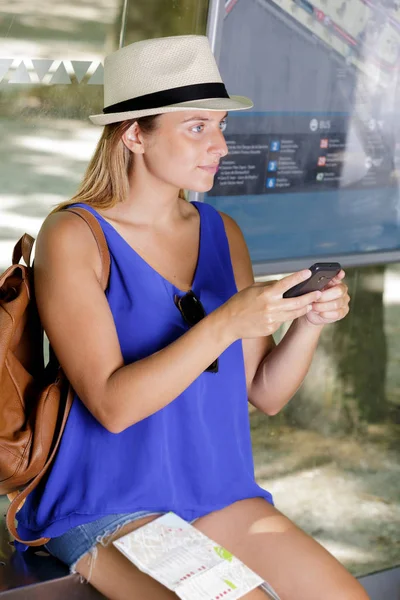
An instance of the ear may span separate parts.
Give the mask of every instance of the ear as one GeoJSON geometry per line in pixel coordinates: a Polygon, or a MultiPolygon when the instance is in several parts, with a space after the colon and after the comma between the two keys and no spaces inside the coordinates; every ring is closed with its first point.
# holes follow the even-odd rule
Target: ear
{"type": "Polygon", "coordinates": [[[122,140],[126,147],[132,152],[136,154],[144,154],[144,149],[143,138],[141,133],[140,128],[137,122],[135,122],[128,128],[122,136],[122,140]]]}

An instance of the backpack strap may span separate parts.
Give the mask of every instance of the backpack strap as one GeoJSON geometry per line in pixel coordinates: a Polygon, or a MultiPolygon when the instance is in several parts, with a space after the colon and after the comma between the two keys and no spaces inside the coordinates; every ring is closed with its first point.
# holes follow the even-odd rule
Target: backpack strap
{"type": "Polygon", "coordinates": [[[31,255],[33,246],[35,241],[33,237],[26,233],[20,238],[14,249],[12,259],[12,264],[14,265],[19,263],[22,256],[28,268],[31,266],[31,255]]]}
{"type": "MultiPolygon", "coordinates": [[[[6,519],[6,524],[8,529],[14,538],[20,543],[31,546],[40,546],[46,544],[50,538],[41,538],[26,541],[19,538],[15,525],[15,519],[18,511],[22,506],[30,492],[35,489],[47,471],[53,460],[60,443],[61,439],[73,401],[74,393],[72,388],[69,384],[63,417],[60,426],[57,438],[50,454],[41,470],[31,482],[21,491],[9,496],[12,500],[7,512],[6,519]]],[[[110,256],[107,243],[102,229],[98,221],[92,213],[85,209],[78,207],[65,209],[76,214],[84,220],[90,228],[98,246],[102,264],[101,284],[104,292],[106,291],[108,285],[110,270],[110,256]]],[[[20,239],[13,254],[13,265],[20,261],[21,254],[29,267],[30,265],[30,257],[34,241],[27,233],[27,237],[24,242],[25,236],[20,239]]],[[[59,377],[64,377],[61,371],[59,377]]]]}
{"type": "Polygon", "coordinates": [[[107,289],[110,269],[110,257],[107,243],[102,229],[96,217],[89,211],[80,207],[75,207],[73,208],[68,208],[65,210],[76,214],[84,220],[90,228],[95,239],[99,250],[102,266],[101,284],[104,291],[107,289]]]}

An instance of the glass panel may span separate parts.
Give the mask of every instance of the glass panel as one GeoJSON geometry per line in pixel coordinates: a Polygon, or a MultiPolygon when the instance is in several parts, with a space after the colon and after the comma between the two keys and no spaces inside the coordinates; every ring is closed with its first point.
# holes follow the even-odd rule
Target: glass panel
{"type": "Polygon", "coordinates": [[[366,252],[370,262],[398,261],[400,248],[399,205],[400,194],[399,65],[400,37],[400,4],[394,1],[343,0],[227,0],[220,59],[220,68],[229,93],[248,95],[254,102],[254,110],[230,115],[226,132],[230,155],[222,160],[212,191],[207,194],[207,202],[235,218],[243,230],[259,274],[295,270],[303,258],[316,255],[330,263],[338,254],[345,255],[348,264],[365,264],[366,252]]]}
{"type": "Polygon", "coordinates": [[[0,269],[10,263],[12,246],[25,230],[35,236],[44,217],[55,204],[68,198],[75,192],[101,130],[90,124],[88,115],[102,111],[103,55],[117,47],[120,31],[121,9],[119,0],[71,0],[61,3],[48,0],[32,3],[25,0],[16,0],[11,4],[1,0],[3,37],[0,43],[0,102],[2,150],[0,165],[0,269]]]}
{"type": "Polygon", "coordinates": [[[103,77],[102,61],[105,54],[118,48],[120,39],[127,44],[140,39],[186,33],[206,34],[208,0],[145,0],[127,3],[125,38],[121,33],[121,25],[124,18],[124,0],[71,0],[61,3],[42,0],[33,4],[23,0],[11,3],[0,0],[0,12],[2,19],[2,39],[0,43],[0,123],[2,142],[2,154],[0,164],[0,270],[10,263],[13,244],[25,230],[35,236],[44,217],[55,204],[69,198],[76,190],[101,131],[89,122],[88,115],[101,112],[103,105],[102,87],[103,77]]]}
{"type": "Polygon", "coordinates": [[[128,4],[124,45],[143,39],[176,35],[192,34],[205,35],[207,26],[208,0],[136,0],[128,4]]]}
{"type": "Polygon", "coordinates": [[[399,333],[400,313],[400,265],[390,265],[347,269],[347,280],[352,300],[350,313],[341,323],[325,327],[311,368],[302,387],[285,409],[273,418],[252,410],[251,418],[256,474],[259,483],[273,493],[276,507],[319,541],[357,576],[399,564],[400,500],[400,353],[399,333]]]}

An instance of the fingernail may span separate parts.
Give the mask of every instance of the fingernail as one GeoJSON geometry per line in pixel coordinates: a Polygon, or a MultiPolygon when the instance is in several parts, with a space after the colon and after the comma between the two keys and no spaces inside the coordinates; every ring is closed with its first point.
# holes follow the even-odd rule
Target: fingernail
{"type": "Polygon", "coordinates": [[[310,312],[312,309],[312,305],[308,305],[307,308],[307,312],[310,312]]]}
{"type": "Polygon", "coordinates": [[[322,292],[318,291],[316,294],[317,299],[318,299],[322,296],[322,292]]]}

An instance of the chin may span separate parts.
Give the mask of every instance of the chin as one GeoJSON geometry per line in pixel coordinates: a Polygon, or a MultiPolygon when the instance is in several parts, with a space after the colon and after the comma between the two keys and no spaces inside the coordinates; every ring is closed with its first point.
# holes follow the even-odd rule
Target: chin
{"type": "Polygon", "coordinates": [[[189,189],[195,192],[203,193],[208,192],[213,188],[214,182],[213,182],[209,184],[203,184],[193,185],[189,187],[189,189]]]}

